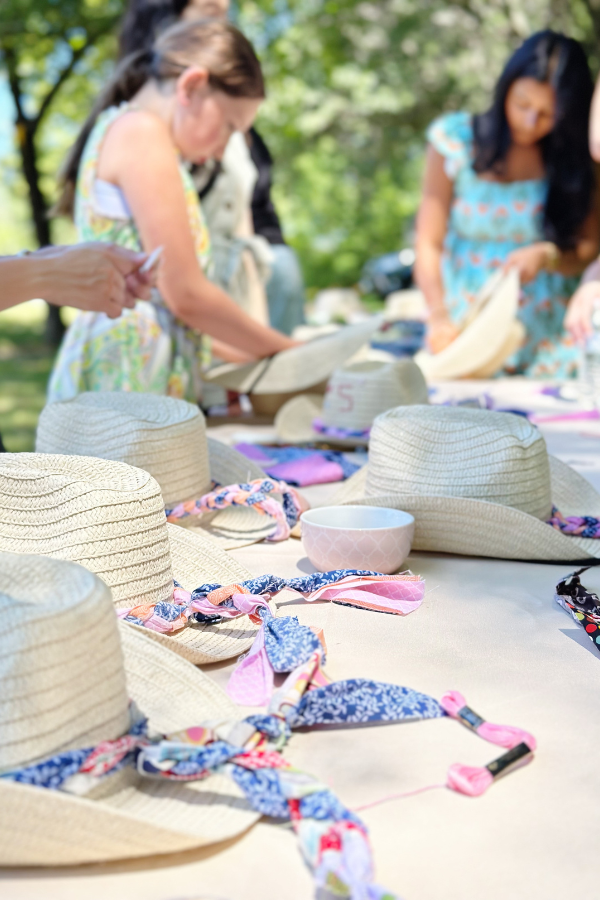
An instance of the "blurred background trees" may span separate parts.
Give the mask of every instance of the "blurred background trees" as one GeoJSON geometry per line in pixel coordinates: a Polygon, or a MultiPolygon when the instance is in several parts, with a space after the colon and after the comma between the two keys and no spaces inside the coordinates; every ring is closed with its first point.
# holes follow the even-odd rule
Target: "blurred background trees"
{"type": "MultiPolygon", "coordinates": [[[[423,0],[238,0],[233,11],[238,23],[255,42],[265,66],[269,94],[258,123],[276,159],[276,198],[287,236],[301,256],[309,288],[356,283],[362,264],[369,258],[408,243],[418,198],[426,124],[443,110],[465,108],[475,111],[484,108],[506,55],[528,34],[545,26],[562,30],[584,42],[596,75],[600,45],[600,0],[460,0],[454,3],[423,0]]],[[[66,151],[108,72],[115,49],[114,31],[125,4],[120,0],[4,0],[0,5],[0,70],[5,74],[0,93],[0,121],[11,124],[2,147],[0,127],[2,225],[0,229],[0,253],[39,243],[71,239],[67,223],[48,224],[47,210],[56,197],[56,173],[66,151]]]]}

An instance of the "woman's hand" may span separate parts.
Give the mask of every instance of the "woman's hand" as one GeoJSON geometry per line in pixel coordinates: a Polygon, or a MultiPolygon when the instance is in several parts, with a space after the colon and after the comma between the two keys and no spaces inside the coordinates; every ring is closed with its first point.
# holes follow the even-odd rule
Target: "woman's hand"
{"type": "Polygon", "coordinates": [[[518,272],[521,284],[525,284],[534,280],[541,270],[547,267],[551,261],[550,243],[545,242],[539,242],[516,250],[509,254],[503,267],[504,272],[515,268],[518,272]]]}
{"type": "Polygon", "coordinates": [[[596,281],[590,281],[580,286],[569,302],[564,322],[565,327],[578,343],[583,344],[592,332],[592,316],[596,303],[600,304],[600,280],[596,281]]]}
{"type": "Polygon", "coordinates": [[[97,242],[67,246],[55,246],[46,248],[27,257],[23,260],[34,268],[37,288],[36,295],[55,305],[71,306],[84,310],[104,313],[112,319],[121,315],[123,308],[133,308],[137,299],[148,299],[156,279],[156,269],[143,274],[140,270],[148,254],[136,252],[111,244],[97,242]]]}
{"type": "Polygon", "coordinates": [[[446,312],[439,312],[431,313],[428,324],[427,341],[430,352],[434,353],[439,353],[453,342],[459,334],[459,330],[454,324],[446,312]]]}

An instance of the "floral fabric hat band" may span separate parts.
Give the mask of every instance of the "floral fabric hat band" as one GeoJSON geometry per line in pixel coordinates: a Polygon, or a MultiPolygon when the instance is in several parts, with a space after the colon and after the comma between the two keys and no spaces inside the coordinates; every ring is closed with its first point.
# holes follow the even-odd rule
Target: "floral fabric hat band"
{"type": "Polygon", "coordinates": [[[334,570],[329,572],[287,579],[272,575],[260,576],[235,585],[204,584],[190,594],[176,584],[172,601],[117,610],[119,617],[130,623],[163,633],[173,632],[192,624],[214,624],[222,620],[248,615],[261,626],[251,649],[232,674],[227,691],[236,702],[251,705],[262,705],[268,702],[272,692],[275,672],[287,672],[306,661],[314,651],[325,652],[318,637],[310,628],[301,625],[295,616],[274,617],[267,600],[284,590],[291,590],[308,601],[327,600],[376,611],[406,616],[420,607],[424,596],[425,584],[421,578],[410,573],[389,576],[366,570],[334,570]]]}
{"type": "Polygon", "coordinates": [[[313,653],[305,663],[295,669],[274,695],[266,714],[249,716],[241,722],[207,723],[165,736],[149,735],[146,719],[139,720],[124,737],[87,748],[63,752],[42,762],[0,775],[4,780],[83,795],[97,782],[132,764],[142,777],[180,781],[198,780],[217,772],[230,776],[240,788],[253,808],[262,814],[292,822],[304,858],[312,870],[317,891],[327,890],[341,898],[368,897],[372,900],[397,900],[396,895],[374,884],[372,856],[366,828],[357,815],[345,807],[329,789],[313,777],[290,766],[281,753],[294,728],[325,724],[386,722],[453,716],[489,741],[510,748],[508,753],[481,769],[454,765],[448,771],[447,788],[474,796],[483,793],[496,777],[515,765],[530,761],[536,740],[521,729],[498,726],[481,727],[487,724],[468,708],[461,694],[450,692],[441,701],[404,687],[360,679],[331,683],[321,671],[319,652],[313,653]],[[480,722],[475,729],[468,723],[469,713],[480,722]]]}
{"type": "Polygon", "coordinates": [[[170,509],[165,510],[168,522],[176,522],[189,516],[199,516],[234,506],[254,508],[259,513],[271,516],[275,523],[273,532],[267,537],[268,541],[279,541],[288,539],[291,530],[297,523],[301,513],[309,507],[296,490],[284,482],[266,478],[244,483],[221,486],[197,499],[183,502],[170,509]],[[274,493],[281,493],[282,502],[271,496],[274,493]]]}

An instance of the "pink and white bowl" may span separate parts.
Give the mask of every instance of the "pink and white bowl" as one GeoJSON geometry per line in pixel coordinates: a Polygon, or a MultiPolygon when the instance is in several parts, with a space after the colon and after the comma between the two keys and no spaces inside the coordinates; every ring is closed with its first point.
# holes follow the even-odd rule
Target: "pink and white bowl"
{"type": "Polygon", "coordinates": [[[301,515],[301,531],[302,541],[310,562],[320,571],[326,571],[345,568],[366,569],[389,575],[398,571],[410,553],[415,527],[415,519],[408,513],[391,508],[354,505],[323,507],[308,510],[301,515]]]}

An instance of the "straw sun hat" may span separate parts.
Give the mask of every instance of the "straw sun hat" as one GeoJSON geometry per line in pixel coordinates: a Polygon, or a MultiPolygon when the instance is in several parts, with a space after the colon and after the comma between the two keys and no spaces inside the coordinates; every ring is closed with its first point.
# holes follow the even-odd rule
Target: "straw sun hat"
{"type": "Polygon", "coordinates": [[[381,317],[373,316],[366,321],[343,327],[333,333],[321,336],[279,353],[270,358],[247,364],[229,364],[219,365],[203,375],[204,379],[218,384],[229,389],[248,394],[272,394],[279,395],[304,390],[326,381],[333,371],[345,362],[368,341],[381,324],[381,317]]]}
{"type": "MultiPolygon", "coordinates": [[[[215,683],[194,666],[116,620],[109,590],[99,578],[78,565],[37,556],[0,553],[0,608],[3,624],[0,634],[0,776],[68,750],[87,748],[128,733],[131,723],[128,701],[131,697],[154,731],[172,733],[210,720],[237,719],[236,707],[215,683]]],[[[67,865],[175,852],[228,839],[249,828],[258,818],[232,780],[217,774],[193,783],[149,781],[127,766],[82,797],[61,791],[0,779],[0,865],[67,865]]]]}
{"type": "Polygon", "coordinates": [[[416,524],[413,549],[512,559],[566,561],[600,558],[600,540],[563,534],[546,523],[554,505],[564,516],[600,516],[600,496],[589,483],[568,466],[547,453],[545,442],[538,430],[522,416],[469,408],[425,406],[408,406],[391,410],[377,418],[372,429],[368,464],[346,482],[334,497],[333,503],[358,503],[398,508],[413,514],[416,524]]]}
{"type": "MultiPolygon", "coordinates": [[[[34,553],[79,563],[95,573],[111,588],[115,607],[121,608],[172,600],[174,578],[189,592],[205,583],[233,584],[248,578],[250,574],[210,539],[166,522],[159,484],[146,472],[123,463],[83,457],[20,453],[0,456],[0,551],[34,553]]],[[[161,634],[136,625],[129,626],[172,649],[197,665],[232,658],[250,648],[258,628],[245,616],[215,625],[190,625],[175,633],[161,634]]]]}
{"type": "Polygon", "coordinates": [[[368,361],[353,364],[335,371],[330,379],[325,396],[303,395],[288,401],[277,414],[275,422],[278,438],[288,443],[302,443],[325,440],[343,446],[356,446],[369,444],[368,432],[376,416],[391,408],[400,405],[428,403],[428,390],[421,371],[411,359],[402,359],[391,363],[368,361]],[[335,435],[336,428],[356,432],[356,436],[335,435]],[[325,431],[315,429],[314,420],[320,420],[325,427],[325,431]]]}
{"type": "MultiPolygon", "coordinates": [[[[44,453],[80,455],[120,461],[147,470],[159,483],[166,507],[170,508],[186,500],[198,499],[212,489],[212,481],[227,485],[265,477],[264,472],[255,464],[233,449],[218,441],[207,439],[204,418],[198,407],[184,401],[158,395],[121,392],[91,392],[81,394],[70,400],[48,404],[40,415],[35,450],[44,453]]],[[[181,526],[209,535],[226,550],[263,540],[273,529],[273,520],[251,508],[233,507],[214,513],[182,519],[181,526]]]]}
{"type": "Polygon", "coordinates": [[[436,354],[421,351],[415,355],[415,362],[419,365],[428,381],[445,380],[467,377],[487,378],[493,376],[519,347],[524,337],[524,327],[517,319],[519,292],[519,279],[516,270],[511,270],[506,273],[500,272],[494,273],[484,285],[475,300],[469,316],[463,324],[463,330],[447,348],[436,354]]]}

